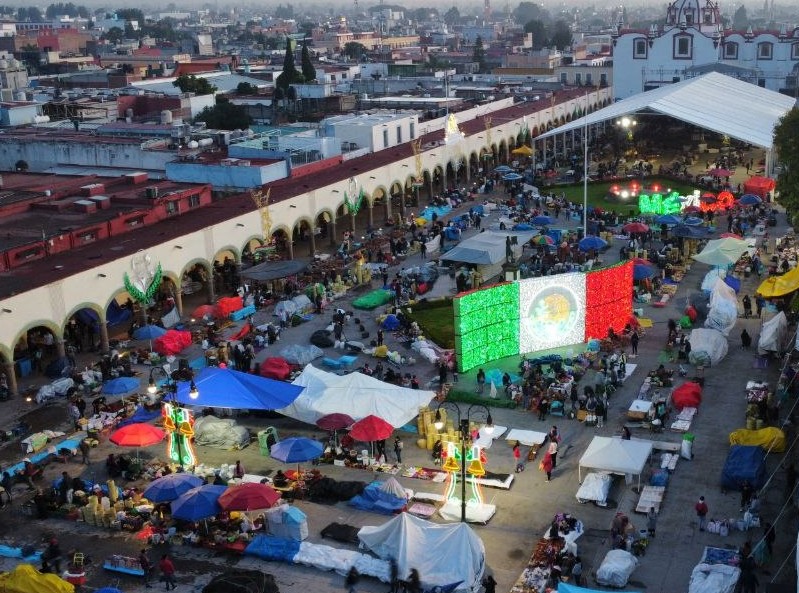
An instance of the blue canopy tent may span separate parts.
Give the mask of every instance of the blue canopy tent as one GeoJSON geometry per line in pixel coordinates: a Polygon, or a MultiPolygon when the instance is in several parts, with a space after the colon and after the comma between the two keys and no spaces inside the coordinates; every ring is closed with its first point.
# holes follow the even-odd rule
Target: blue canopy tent
{"type": "Polygon", "coordinates": [[[502,173],[509,173],[513,171],[513,169],[507,165],[500,165],[494,169],[495,172],[502,173]]]}
{"type": "Polygon", "coordinates": [[[668,214],[657,216],[654,220],[655,224],[662,225],[673,226],[681,223],[681,219],[675,215],[668,214]]]}
{"type": "Polygon", "coordinates": [[[517,173],[512,173],[514,172],[503,175],[502,179],[506,181],[518,181],[524,179],[524,177],[517,173]]]}
{"type": "Polygon", "coordinates": [[[200,396],[193,400],[189,395],[190,383],[183,381],[178,384],[177,398],[181,403],[194,406],[245,409],[273,410],[288,406],[298,397],[304,388],[288,383],[229,369],[214,367],[206,367],[193,379],[200,396]]]}
{"type": "Polygon", "coordinates": [[[100,321],[98,313],[92,309],[88,308],[85,308],[78,311],[74,316],[79,320],[85,325],[99,331],[100,321]]]}
{"type": "Polygon", "coordinates": [[[133,335],[134,339],[139,340],[152,340],[162,336],[168,331],[165,329],[155,325],[145,325],[134,330],[133,335]]]}
{"type": "Polygon", "coordinates": [[[116,325],[128,321],[132,316],[132,311],[129,309],[118,304],[116,300],[112,300],[107,309],[106,314],[107,325],[116,325]]]}
{"type": "Polygon", "coordinates": [[[690,216],[683,218],[683,224],[691,226],[697,226],[703,224],[703,219],[699,217],[695,217],[690,216]]]}
{"type": "Polygon", "coordinates": [[[708,232],[706,228],[702,226],[692,226],[684,224],[678,224],[671,229],[670,232],[672,236],[692,239],[698,239],[708,237],[708,232]]]}
{"type": "Polygon", "coordinates": [[[106,381],[103,385],[102,394],[122,394],[139,388],[140,384],[140,379],[133,377],[120,377],[106,381]]]}
{"type": "Polygon", "coordinates": [[[741,280],[731,275],[727,275],[724,279],[724,282],[733,289],[735,293],[739,293],[741,288],[741,280]]]}

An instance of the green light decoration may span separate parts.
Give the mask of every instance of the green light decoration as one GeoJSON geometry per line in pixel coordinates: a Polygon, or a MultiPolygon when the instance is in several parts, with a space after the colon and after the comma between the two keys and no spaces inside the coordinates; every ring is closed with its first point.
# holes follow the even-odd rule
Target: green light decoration
{"type": "Polygon", "coordinates": [[[507,283],[463,295],[454,299],[455,325],[457,359],[461,371],[468,370],[488,361],[517,354],[519,346],[519,291],[517,283],[507,283]]]}
{"type": "Polygon", "coordinates": [[[156,267],[151,281],[144,291],[135,286],[126,271],[123,278],[125,288],[132,298],[132,299],[141,304],[149,303],[153,298],[161,283],[163,278],[163,274],[160,262],[156,267]]]}
{"type": "Polygon", "coordinates": [[[164,418],[164,429],[168,436],[167,445],[167,455],[171,460],[184,467],[191,467],[197,465],[197,458],[191,440],[194,435],[194,419],[189,409],[177,406],[170,403],[163,403],[162,414],[164,418]]]}
{"type": "Polygon", "coordinates": [[[658,215],[677,214],[681,211],[682,205],[679,193],[673,191],[667,197],[659,193],[654,193],[650,195],[644,194],[639,194],[639,209],[641,214],[653,214],[658,215]]]}
{"type": "Polygon", "coordinates": [[[344,197],[344,202],[345,206],[349,212],[353,216],[357,215],[361,208],[365,197],[365,193],[362,187],[358,193],[356,201],[354,202],[351,201],[347,192],[345,190],[344,197]]]}
{"type": "Polygon", "coordinates": [[[466,460],[462,459],[461,451],[456,443],[447,442],[446,461],[442,467],[449,477],[444,496],[448,500],[460,501],[457,487],[461,478],[459,474],[461,464],[466,463],[466,472],[473,479],[467,481],[471,482],[471,493],[467,493],[466,504],[476,504],[480,505],[484,503],[484,499],[480,485],[474,478],[479,478],[485,475],[484,465],[487,461],[484,450],[477,445],[472,444],[466,448],[466,460]]]}

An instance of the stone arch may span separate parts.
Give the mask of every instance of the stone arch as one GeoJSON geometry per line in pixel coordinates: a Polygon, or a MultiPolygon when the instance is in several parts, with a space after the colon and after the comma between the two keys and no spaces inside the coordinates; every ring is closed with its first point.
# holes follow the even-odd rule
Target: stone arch
{"type": "Polygon", "coordinates": [[[570,113],[568,114],[567,114],[565,119],[566,123],[568,123],[572,121],[572,114],[570,113]]]}
{"type": "Polygon", "coordinates": [[[84,347],[91,348],[96,346],[96,337],[100,338],[101,351],[107,349],[108,345],[107,327],[105,327],[105,312],[99,304],[92,302],[83,302],[67,313],[63,322],[62,333],[64,339],[75,347],[78,351],[82,351],[84,347]],[[79,315],[81,311],[89,310],[89,314],[79,315]]]}
{"type": "Polygon", "coordinates": [[[239,263],[241,260],[240,256],[240,252],[237,247],[232,245],[228,245],[218,249],[214,256],[213,260],[214,264],[224,262],[225,258],[231,256],[234,262],[239,263]]]}
{"type": "Polygon", "coordinates": [[[563,125],[566,123],[566,120],[564,116],[562,114],[558,119],[558,126],[562,126],[563,125]]]}
{"type": "Polygon", "coordinates": [[[431,200],[433,195],[441,194],[444,188],[444,178],[445,170],[441,164],[437,164],[433,169],[432,175],[431,190],[431,200]]]}
{"type": "Polygon", "coordinates": [[[286,257],[293,258],[293,247],[291,241],[291,232],[286,225],[281,224],[272,227],[270,237],[270,243],[273,248],[269,254],[267,254],[267,258],[272,259],[278,259],[286,257]]]}
{"type": "Polygon", "coordinates": [[[259,248],[264,246],[265,242],[262,236],[258,235],[252,235],[246,239],[241,249],[241,254],[242,261],[246,261],[252,265],[256,264],[256,252],[259,248]]]}
{"type": "Polygon", "coordinates": [[[472,151],[469,155],[468,161],[468,165],[470,173],[470,177],[474,178],[478,175],[478,171],[480,168],[480,160],[478,152],[472,151]]]}
{"type": "Polygon", "coordinates": [[[213,303],[216,299],[216,295],[213,266],[204,258],[194,258],[185,264],[180,273],[180,283],[182,296],[204,293],[209,303],[213,303]]]}
{"type": "Polygon", "coordinates": [[[33,371],[43,371],[52,360],[64,356],[63,334],[58,324],[52,320],[46,319],[39,319],[28,323],[18,331],[12,343],[13,353],[13,359],[19,362],[20,373],[24,376],[33,371]],[[52,346],[42,345],[39,340],[43,341],[45,332],[51,334],[53,339],[52,346]],[[35,354],[41,352],[40,357],[35,354]]]}
{"type": "Polygon", "coordinates": [[[313,220],[305,216],[300,216],[295,221],[292,230],[292,241],[295,247],[294,252],[295,256],[301,253],[312,256],[315,250],[315,242],[314,231],[315,225],[313,220]],[[299,249],[299,244],[303,244],[307,246],[306,250],[299,249]]]}
{"type": "Polygon", "coordinates": [[[320,242],[324,240],[331,240],[333,233],[333,228],[335,227],[334,218],[335,216],[333,211],[328,208],[324,208],[317,212],[314,221],[314,236],[317,237],[320,242]]]}
{"type": "MultiPolygon", "coordinates": [[[[427,200],[428,202],[432,201],[433,191],[433,179],[432,172],[428,169],[424,169],[422,173],[423,181],[423,186],[427,195],[427,200]]],[[[421,200],[417,205],[421,208],[421,200]]]]}
{"type": "Polygon", "coordinates": [[[508,148],[507,143],[505,139],[500,141],[497,156],[498,154],[498,162],[502,163],[506,163],[508,160],[508,148]]]}

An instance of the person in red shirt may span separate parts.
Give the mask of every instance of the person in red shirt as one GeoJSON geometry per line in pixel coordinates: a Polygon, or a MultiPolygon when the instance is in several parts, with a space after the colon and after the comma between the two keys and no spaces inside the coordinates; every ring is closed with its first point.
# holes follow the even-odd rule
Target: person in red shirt
{"type": "Polygon", "coordinates": [[[176,585],[174,576],[175,572],[174,564],[168,554],[164,554],[159,563],[159,568],[162,574],[162,578],[166,585],[166,590],[169,591],[171,584],[171,589],[176,589],[176,585]]]}
{"type": "Polygon", "coordinates": [[[699,530],[704,532],[706,523],[706,517],[708,513],[708,507],[705,501],[704,496],[701,496],[695,506],[695,510],[699,521],[699,530]]]}

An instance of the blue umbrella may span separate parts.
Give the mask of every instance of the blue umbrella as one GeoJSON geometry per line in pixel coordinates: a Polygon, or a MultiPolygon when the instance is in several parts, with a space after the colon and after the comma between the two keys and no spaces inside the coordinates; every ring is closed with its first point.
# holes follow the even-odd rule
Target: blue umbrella
{"type": "Polygon", "coordinates": [[[158,326],[152,325],[146,325],[134,330],[133,335],[134,339],[141,340],[153,340],[166,334],[167,330],[158,326]]]}
{"type": "Polygon", "coordinates": [[[657,216],[654,220],[655,223],[661,225],[675,225],[680,224],[681,220],[680,218],[676,216],[671,214],[666,214],[668,215],[663,215],[657,216]]]}
{"type": "Polygon", "coordinates": [[[702,226],[692,226],[681,223],[673,227],[670,231],[671,235],[675,237],[680,237],[694,239],[703,238],[708,236],[707,228],[702,226]]]}
{"type": "Polygon", "coordinates": [[[166,475],[153,481],[144,491],[143,496],[150,501],[155,503],[168,502],[175,500],[188,491],[203,484],[203,479],[196,475],[185,473],[175,473],[166,475]]]}
{"type": "Polygon", "coordinates": [[[502,176],[503,180],[508,181],[518,181],[523,179],[525,178],[521,175],[517,173],[513,172],[514,173],[508,173],[502,176]]]}
{"type": "Polygon", "coordinates": [[[182,403],[194,406],[242,409],[274,410],[286,407],[296,400],[304,388],[288,383],[229,369],[214,367],[206,367],[193,380],[199,393],[195,398],[190,397],[190,382],[180,382],[178,386],[177,399],[182,403]]]}
{"type": "Polygon", "coordinates": [[[739,204],[744,205],[756,205],[762,202],[761,198],[753,194],[745,194],[738,200],[739,204]]]}
{"type": "Polygon", "coordinates": [[[216,515],[222,511],[218,501],[219,497],[227,490],[227,486],[219,485],[204,485],[189,490],[183,494],[177,499],[171,502],[171,515],[175,518],[187,521],[199,521],[216,515]]]}
{"type": "Polygon", "coordinates": [[[686,217],[683,221],[683,224],[691,226],[696,226],[700,225],[704,222],[702,218],[698,217],[694,217],[688,216],[690,217],[686,217]]]}
{"type": "Polygon", "coordinates": [[[531,222],[533,225],[540,226],[545,226],[553,224],[554,220],[550,217],[545,215],[540,215],[533,218],[531,222]]]}
{"type": "Polygon", "coordinates": [[[533,230],[533,226],[529,224],[525,223],[516,223],[512,228],[512,230],[517,231],[528,231],[533,230]]]}
{"type": "Polygon", "coordinates": [[[119,377],[105,382],[102,387],[102,393],[107,394],[122,394],[139,388],[140,383],[139,379],[132,377],[119,377]]]}
{"type": "Polygon", "coordinates": [[[304,437],[295,437],[280,441],[272,446],[270,450],[270,457],[285,463],[299,463],[313,460],[321,456],[323,452],[323,446],[320,442],[304,437]]]}
{"type": "Polygon", "coordinates": [[[99,589],[95,590],[95,593],[123,593],[120,589],[113,587],[106,587],[99,589]]]}
{"type": "Polygon", "coordinates": [[[600,238],[595,236],[588,235],[578,242],[578,247],[581,251],[600,250],[608,246],[607,242],[600,238]]]}
{"type": "Polygon", "coordinates": [[[649,266],[643,265],[635,265],[633,271],[633,280],[640,280],[650,278],[656,274],[655,269],[649,266]]]}
{"type": "Polygon", "coordinates": [[[509,173],[513,171],[514,170],[510,167],[506,165],[502,165],[497,167],[496,167],[494,171],[500,173],[509,173]]]}

